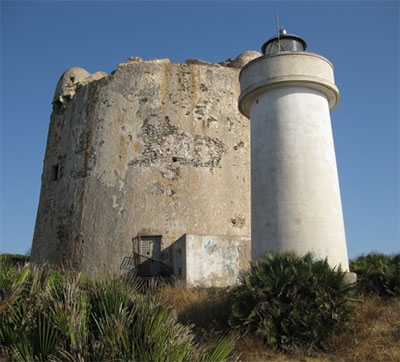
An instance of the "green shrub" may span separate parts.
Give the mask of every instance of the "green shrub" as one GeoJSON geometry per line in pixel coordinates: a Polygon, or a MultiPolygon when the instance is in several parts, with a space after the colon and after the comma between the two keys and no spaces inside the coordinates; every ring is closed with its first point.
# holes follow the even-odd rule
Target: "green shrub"
{"type": "Polygon", "coordinates": [[[173,310],[162,305],[151,291],[143,293],[140,285],[134,281],[129,282],[119,279],[97,282],[86,280],[79,274],[73,273],[68,274],[45,268],[27,267],[20,270],[4,299],[0,301],[0,360],[5,361],[132,361],[223,361],[233,349],[234,335],[229,336],[215,343],[211,348],[207,349],[195,343],[191,327],[180,324],[173,310]]]}
{"type": "Polygon", "coordinates": [[[231,326],[240,330],[254,333],[262,337],[267,346],[277,347],[283,349],[288,349],[296,346],[306,349],[323,348],[329,337],[335,333],[343,330],[350,325],[350,319],[355,311],[354,299],[351,298],[354,286],[346,282],[345,273],[340,270],[332,270],[326,260],[314,260],[311,254],[300,257],[292,253],[267,253],[264,259],[252,265],[250,269],[242,274],[240,284],[232,291],[232,311],[230,319],[231,326]]]}
{"type": "Polygon", "coordinates": [[[11,287],[10,291],[0,305],[0,355],[9,356],[2,359],[11,361],[52,360],[65,360],[72,357],[70,352],[79,349],[81,336],[79,332],[84,326],[85,306],[82,307],[82,302],[79,275],[67,276],[49,269],[34,267],[35,268],[26,267],[21,269],[18,278],[11,287]]]}
{"type": "Polygon", "coordinates": [[[0,254],[0,302],[5,296],[9,291],[12,285],[18,277],[19,272],[18,270],[26,263],[28,258],[26,256],[14,254],[0,254]]]}
{"type": "Polygon", "coordinates": [[[90,324],[91,332],[89,340],[91,358],[95,360],[111,360],[120,359],[130,361],[161,360],[170,361],[183,361],[193,348],[193,338],[189,328],[178,324],[174,315],[164,308],[149,294],[139,294],[137,283],[129,284],[122,280],[115,279],[91,284],[88,290],[91,312],[90,324]]]}
{"type": "Polygon", "coordinates": [[[381,253],[369,253],[371,254],[361,256],[355,259],[350,261],[350,270],[357,274],[357,285],[360,293],[368,295],[377,295],[383,297],[400,296],[400,254],[390,255],[385,255],[381,253]]]}

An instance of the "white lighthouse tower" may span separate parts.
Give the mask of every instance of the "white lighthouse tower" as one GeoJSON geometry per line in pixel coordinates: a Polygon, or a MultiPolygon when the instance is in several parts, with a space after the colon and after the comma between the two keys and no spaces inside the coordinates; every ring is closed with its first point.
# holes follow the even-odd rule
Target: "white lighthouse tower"
{"type": "Polygon", "coordinates": [[[327,258],[332,267],[342,266],[342,270],[348,271],[348,259],[336,162],[330,116],[330,111],[339,103],[339,92],[334,82],[333,66],[327,59],[317,54],[306,52],[306,41],[294,35],[288,34],[282,29],[277,36],[267,41],[262,48],[264,55],[248,63],[240,72],[241,94],[239,100],[239,110],[251,120],[251,202],[252,224],[252,262],[262,258],[267,251],[293,251],[301,255],[311,251],[318,258],[327,258]]]}

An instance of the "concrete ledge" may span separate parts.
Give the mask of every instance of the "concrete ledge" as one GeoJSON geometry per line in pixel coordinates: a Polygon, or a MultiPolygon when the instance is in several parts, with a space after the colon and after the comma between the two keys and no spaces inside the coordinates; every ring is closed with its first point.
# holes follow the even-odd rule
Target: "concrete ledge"
{"type": "Polygon", "coordinates": [[[346,281],[350,284],[353,284],[357,282],[357,274],[353,272],[347,272],[345,276],[346,281]]]}
{"type": "Polygon", "coordinates": [[[251,105],[258,95],[276,87],[289,86],[297,86],[308,87],[319,91],[326,95],[331,110],[336,107],[339,102],[339,92],[334,82],[333,66],[327,59],[317,54],[305,52],[281,52],[270,55],[257,58],[243,67],[240,73],[239,78],[241,86],[241,93],[239,99],[239,109],[246,117],[250,118],[250,111],[251,105]]]}

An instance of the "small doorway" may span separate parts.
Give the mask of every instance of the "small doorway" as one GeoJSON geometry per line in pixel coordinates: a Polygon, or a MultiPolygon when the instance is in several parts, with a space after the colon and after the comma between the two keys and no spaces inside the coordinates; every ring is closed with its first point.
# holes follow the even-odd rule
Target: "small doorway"
{"type": "Polygon", "coordinates": [[[161,243],[162,235],[150,235],[140,234],[133,239],[133,247],[134,261],[135,267],[139,276],[157,276],[160,274],[161,258],[161,243]]]}

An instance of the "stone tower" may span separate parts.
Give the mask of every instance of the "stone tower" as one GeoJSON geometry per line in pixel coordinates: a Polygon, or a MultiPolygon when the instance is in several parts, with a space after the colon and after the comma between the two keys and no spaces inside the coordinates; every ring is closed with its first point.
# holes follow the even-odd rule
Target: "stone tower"
{"type": "MultiPolygon", "coordinates": [[[[173,267],[171,246],[185,234],[222,236],[221,243],[236,237],[250,236],[250,152],[248,120],[240,114],[237,105],[240,89],[238,78],[240,68],[247,62],[261,55],[257,52],[245,52],[235,59],[218,64],[189,59],[185,64],[170,63],[168,59],[143,61],[133,56],[110,75],[100,72],[91,74],[81,68],[72,68],[66,71],[58,82],[54,96],[42,177],[42,184],[31,256],[33,262],[63,265],[82,271],[93,277],[103,277],[119,273],[122,260],[136,250],[138,254],[146,241],[147,255],[173,267]]],[[[205,241],[209,254],[194,256],[193,263],[203,263],[213,252],[223,258],[232,256],[210,239],[205,241]]],[[[232,271],[232,266],[227,264],[224,270],[232,271]]],[[[234,250],[241,250],[237,244],[234,250]]]]}
{"type": "Polygon", "coordinates": [[[310,251],[318,258],[327,258],[330,265],[334,267],[341,265],[343,270],[348,270],[348,260],[340,194],[330,116],[330,111],[339,103],[339,93],[334,81],[333,66],[327,59],[317,54],[306,52],[306,42],[281,30],[279,35],[266,42],[262,48],[264,55],[252,61],[242,68],[240,75],[241,92],[239,102],[239,107],[242,113],[251,120],[251,165],[252,261],[259,259],[268,251],[281,251],[290,250],[302,254],[310,251]]]}

